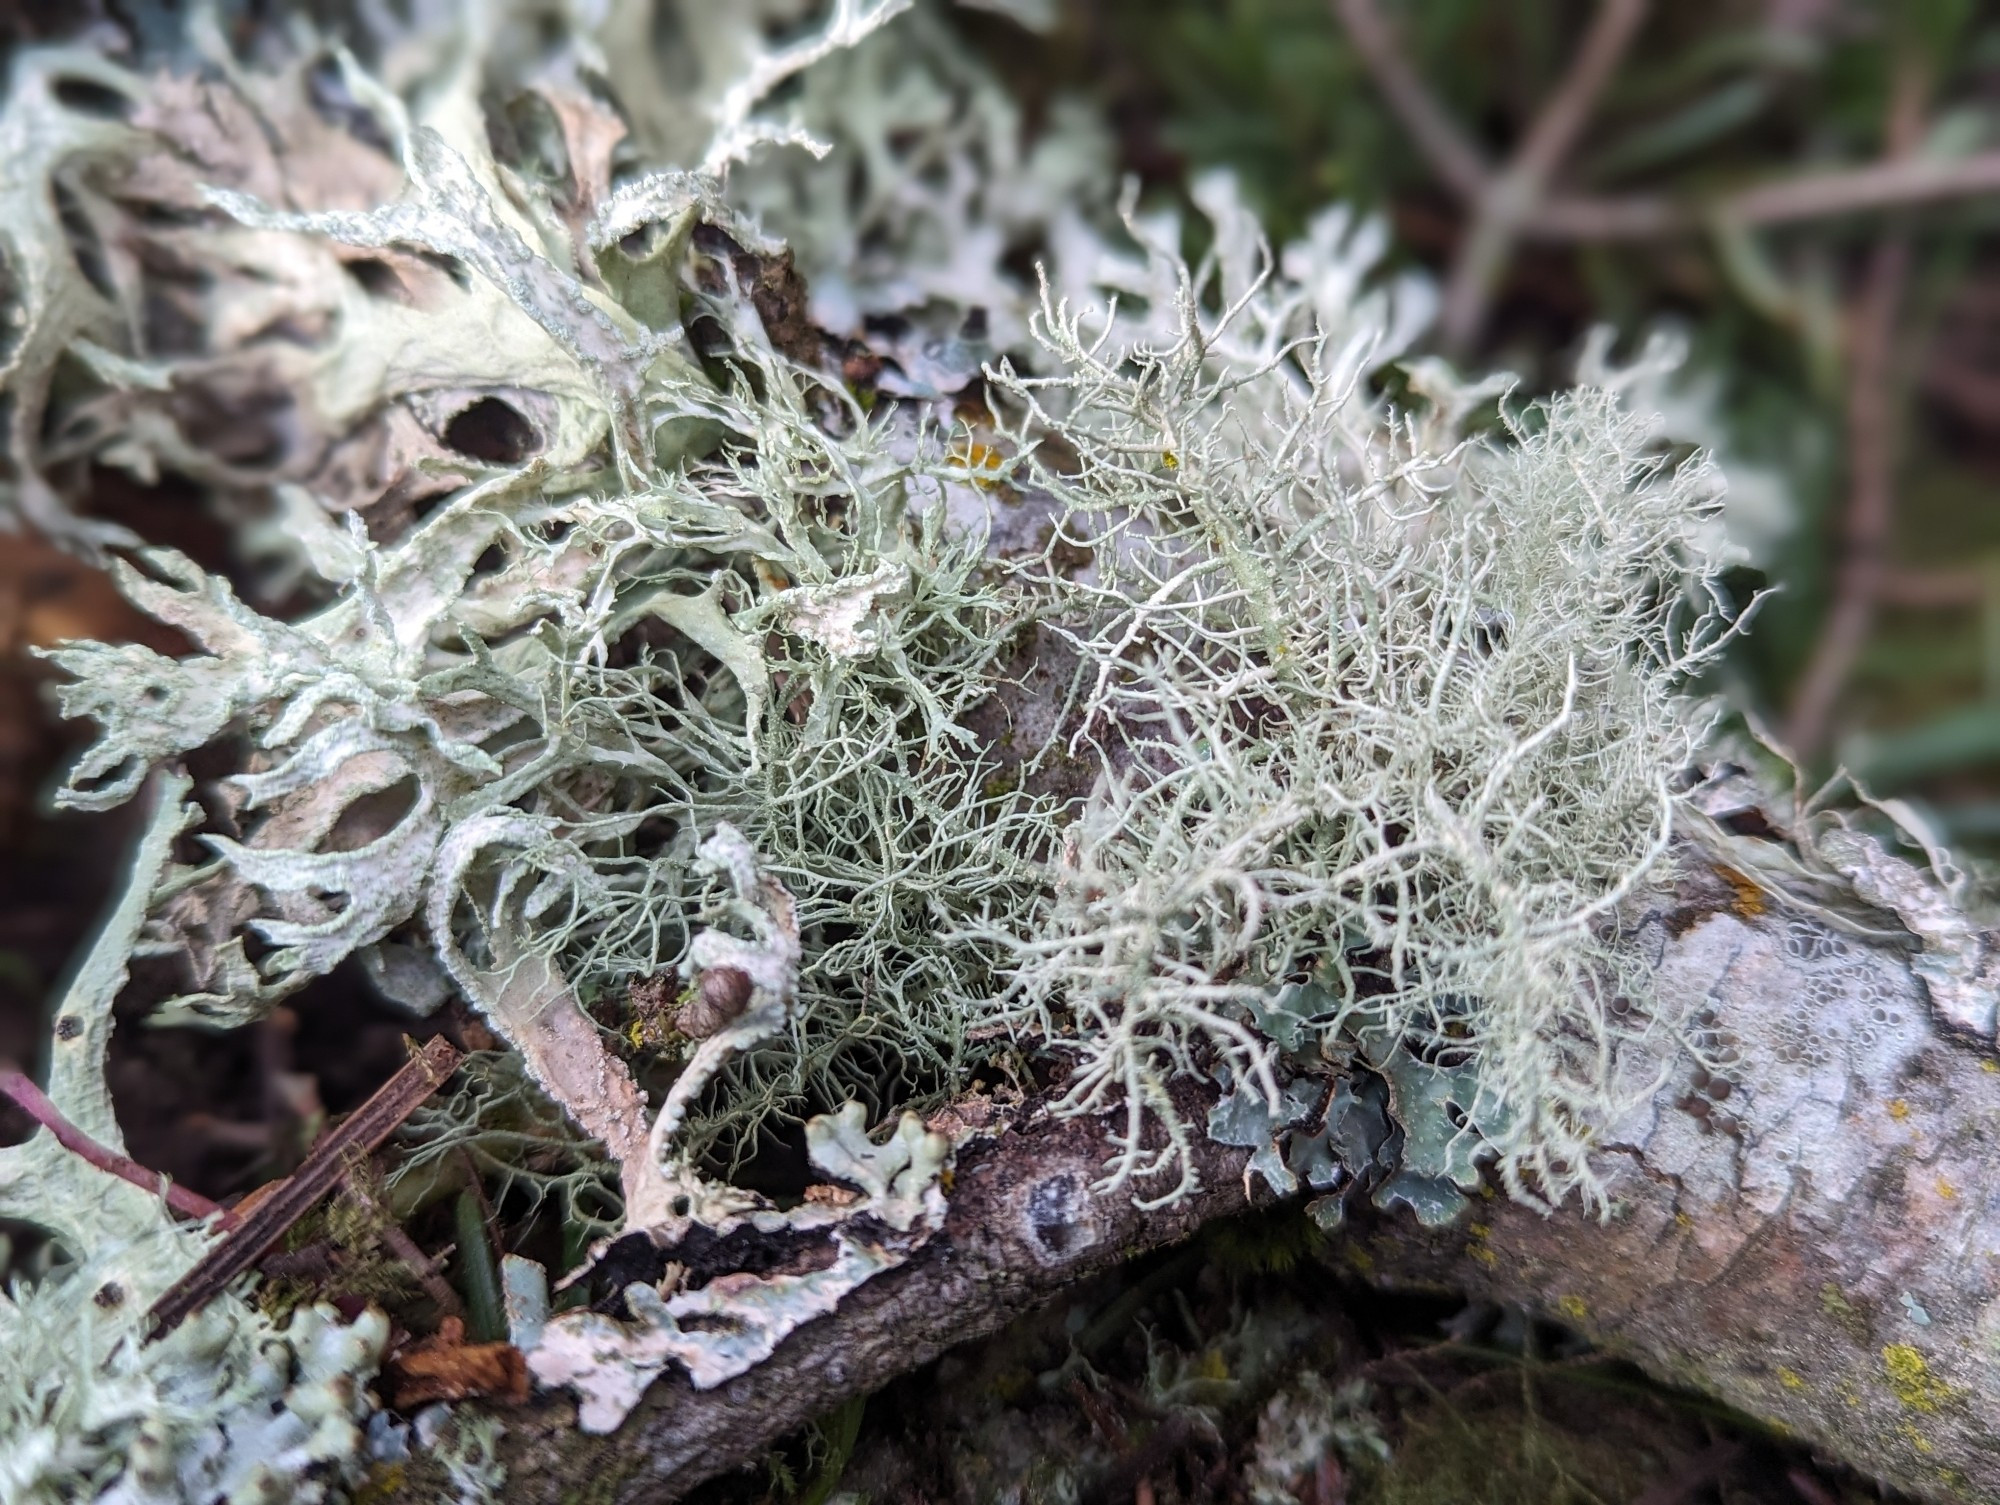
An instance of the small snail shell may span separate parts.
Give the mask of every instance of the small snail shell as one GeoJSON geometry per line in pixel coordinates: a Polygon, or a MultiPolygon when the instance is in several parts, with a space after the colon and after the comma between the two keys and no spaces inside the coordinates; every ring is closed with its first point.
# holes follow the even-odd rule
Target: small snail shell
{"type": "Polygon", "coordinates": [[[703,1039],[714,1034],[739,1017],[748,1006],[753,989],[749,975],[738,967],[722,966],[702,971],[692,996],[680,1009],[674,1024],[680,1033],[690,1039],[703,1039]]]}

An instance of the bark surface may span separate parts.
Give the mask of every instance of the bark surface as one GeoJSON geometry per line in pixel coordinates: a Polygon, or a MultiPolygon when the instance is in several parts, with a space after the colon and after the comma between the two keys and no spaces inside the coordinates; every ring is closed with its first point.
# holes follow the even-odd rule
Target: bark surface
{"type": "MultiPolygon", "coordinates": [[[[1991,1046],[1942,1025],[1908,962],[1915,947],[1863,943],[1712,881],[1704,903],[1663,905],[1637,922],[1657,967],[1662,1003],[1683,1010],[1688,1032],[1620,1062],[1635,1080],[1661,1083],[1603,1142],[1614,1211],[1601,1223],[1570,1207],[1547,1217],[1495,1195],[1437,1233],[1405,1217],[1367,1219],[1336,1254],[1383,1285],[1444,1286],[1544,1310],[1665,1380],[1709,1393],[1921,1498],[2000,1500],[2000,1181],[1990,1170],[2000,1135],[2000,1068],[1991,1046]]],[[[664,1379],[617,1434],[590,1438],[574,1430],[574,1405],[556,1396],[507,1415],[510,1502],[673,1500],[703,1480],[756,1459],[786,1432],[1036,1305],[1071,1283],[1253,1205],[1244,1151],[1200,1143],[1201,1193],[1176,1207],[1141,1213],[1124,1193],[1098,1194],[1107,1125],[1028,1114],[1006,1131],[961,1150],[945,1229],[907,1264],[857,1290],[834,1314],[795,1331],[763,1366],[710,1392],[664,1379]]]]}

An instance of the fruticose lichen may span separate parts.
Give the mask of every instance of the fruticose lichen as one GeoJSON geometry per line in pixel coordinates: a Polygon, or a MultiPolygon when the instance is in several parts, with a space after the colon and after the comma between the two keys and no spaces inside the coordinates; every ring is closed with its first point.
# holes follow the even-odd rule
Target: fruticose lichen
{"type": "MultiPolygon", "coordinates": [[[[1193,185],[1213,250],[1189,268],[1177,215],[1110,201],[1107,143],[1074,105],[1025,150],[1015,109],[929,5],[841,0],[778,43],[797,6],[624,0],[593,31],[527,4],[357,14],[349,53],[301,26],[244,59],[198,17],[171,67],[145,74],[78,51],[22,51],[0,125],[12,172],[0,234],[18,319],[0,384],[12,411],[5,500],[20,518],[83,549],[134,543],[75,504],[87,463],[199,482],[244,540],[243,584],[151,547],[110,563],[120,587],[194,651],[83,643],[56,650],[65,712],[99,723],[58,802],[98,810],[165,788],[174,834],[189,756],[233,767],[176,853],[160,836],[97,965],[172,956],[186,979],[161,1021],[237,1025],[352,958],[387,995],[421,1011],[456,993],[484,1012],[540,1088],[621,1166],[626,1237],[745,1226],[831,1240],[833,1264],[795,1277],[624,1290],[624,1314],[536,1318],[531,1361],[543,1381],[581,1384],[587,1425],[611,1425],[670,1360],[715,1384],[937,1228],[946,1145],[914,1119],[985,1063],[1064,1062],[1058,1111],[1118,1114],[1104,1187],[1165,1204],[1193,1189],[1190,1135],[1167,1084],[1189,1073],[1233,1082],[1273,1185],[1331,1187],[1340,1154],[1377,1155],[1397,1096],[1439,1111],[1403,1136],[1412,1206],[1488,1161],[1520,1197],[1594,1196],[1593,1136],[1633,1085],[1610,1080],[1618,1040],[1661,1025],[1616,917],[1661,861],[1706,714],[1687,689],[1729,633],[1718,478],[1701,456],[1670,465],[1660,426],[1593,346],[1593,384],[1533,404],[1409,353],[1436,300],[1421,276],[1386,273],[1383,226],[1334,209],[1276,253],[1224,174],[1193,185]],[[740,972],[745,1009],[692,1049],[678,1080],[613,1053],[591,1005],[740,972]],[[815,1166],[848,1189],[788,1212],[715,1178],[782,1118],[805,1120],[815,1166]],[[1369,1113],[1293,1134],[1285,1078],[1305,1056],[1378,1071],[1369,1113]],[[80,111],[66,80],[126,102],[119,121],[80,111]],[[1396,361],[1411,399],[1392,408],[1376,377],[1396,361]],[[1039,287],[1009,271],[1024,244],[1042,257],[1039,287]],[[80,260],[58,200],[93,227],[80,260]]],[[[107,1260],[135,1293],[163,1288],[202,1244],[128,1187],[119,1224],[59,1226],[79,1269],[7,1310],[69,1314],[107,1260]]],[[[9,1365],[42,1399],[6,1414],[71,1492],[108,1487],[117,1442],[78,1455],[70,1410],[135,1349],[129,1326],[105,1349],[9,1365]]],[[[265,1339],[227,1302],[169,1344],[285,1342],[316,1354],[331,1328],[265,1339]]],[[[234,1394],[191,1397],[161,1456],[202,1457],[234,1394]]],[[[294,1397],[339,1453],[353,1384],[340,1406],[294,1397]]],[[[346,1375],[365,1375],[379,1331],[338,1328],[346,1375]]],[[[5,1210],[42,1220],[43,1188],[18,1174],[5,1210]]]]}

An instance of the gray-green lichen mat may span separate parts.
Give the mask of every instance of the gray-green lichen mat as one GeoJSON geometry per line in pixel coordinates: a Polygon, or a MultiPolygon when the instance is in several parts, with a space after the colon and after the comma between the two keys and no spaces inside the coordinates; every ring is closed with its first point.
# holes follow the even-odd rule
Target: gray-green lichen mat
{"type": "MultiPolygon", "coordinates": [[[[849,0],[821,8],[618,0],[593,30],[546,6],[470,5],[403,28],[366,9],[342,46],[299,25],[241,57],[198,15],[171,56],[142,68],[62,49],[18,56],[2,116],[9,509],[79,549],[117,549],[120,588],[190,644],[184,655],[85,642],[56,651],[65,710],[99,727],[59,797],[90,810],[149,794],[158,812],[125,901],[71,1001],[96,1054],[64,1066],[59,1104],[116,1138],[98,1068],[115,984],[131,954],[173,958],[186,983],[160,1019],[234,1026],[352,958],[413,1009],[459,994],[485,1013],[533,1079],[620,1166],[627,1235],[754,1227],[826,1238],[832,1263],[731,1311],[708,1289],[551,1317],[524,1274],[518,1338],[542,1381],[581,1389],[586,1427],[611,1427],[669,1362],[718,1384],[941,1226],[948,1141],[920,1121],[981,1069],[1048,1086],[1057,1112],[1116,1115],[1100,1190],[1162,1205],[1191,1190],[1191,1135],[1267,1144],[1299,1115],[1288,1082],[1315,1061],[1371,1062],[1380,1092],[1264,1170],[1275,1187],[1325,1189],[1341,1156],[1376,1157],[1399,1104],[1404,1201],[1428,1211],[1486,1162],[1522,1198],[1593,1197],[1592,1136],[1622,1103],[1608,1065],[1620,1040],[1665,1026],[1616,927],[1620,904],[1659,867],[1707,713],[1686,688],[1731,632],[1719,479],[1635,402],[1670,353],[1619,372],[1593,346],[1586,385],[1534,405],[1411,353],[1434,301],[1422,278],[1386,271],[1383,229],[1333,208],[1275,252],[1223,176],[1196,184],[1208,255],[1188,267],[1178,217],[1117,200],[1101,131],[1068,104],[1026,145],[1015,108],[930,7],[849,0]],[[92,519],[80,501],[90,465],[195,481],[240,543],[238,585],[92,519]],[[774,1116],[806,1120],[813,1168],[846,1192],[784,1211],[714,1175],[774,1116]],[[680,1071],[650,1096],[589,1008],[666,979],[680,1071]],[[1214,1121],[1188,1122],[1167,1089],[1189,1073],[1231,1084],[1214,1121]],[[187,758],[232,769],[185,812],[187,758]]],[[[352,1481],[380,1330],[302,1312],[281,1332],[232,1296],[171,1342],[140,1344],[139,1314],[212,1237],[41,1139],[0,1154],[0,1212],[52,1230],[69,1272],[1,1301],[0,1470],[18,1498],[253,1499],[268,1443],[238,1412],[274,1397],[331,1495],[352,1481]],[[82,1311],[93,1338],[21,1364],[16,1353],[82,1311]],[[208,1344],[237,1389],[191,1389],[190,1344],[208,1344]]]]}

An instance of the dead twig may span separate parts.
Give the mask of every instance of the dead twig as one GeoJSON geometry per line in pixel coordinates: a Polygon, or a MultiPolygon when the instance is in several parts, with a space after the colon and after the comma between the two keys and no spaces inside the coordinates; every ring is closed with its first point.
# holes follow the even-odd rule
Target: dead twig
{"type": "Polygon", "coordinates": [[[1602,0],[1592,25],[1561,84],[1542,107],[1523,142],[1503,173],[1489,181],[1476,200],[1474,217],[1452,265],[1440,313],[1440,336],[1447,351],[1466,352],[1474,346],[1485,324],[1492,297],[1524,229],[1540,212],[1554,174],[1559,171],[1643,22],[1648,0],[1602,0]]]}
{"type": "Polygon", "coordinates": [[[1334,0],[1334,10],[1378,90],[1436,176],[1474,214],[1447,290],[1440,330],[1448,347],[1462,348],[1476,335],[1493,288],[1513,244],[1639,241],[1707,233],[1719,224],[1754,229],[2000,193],[2000,150],[1937,161],[1891,149],[1881,161],[1849,167],[1810,168],[1716,196],[1692,199],[1656,194],[1589,195],[1552,192],[1550,186],[1643,19],[1646,0],[1605,0],[1567,75],[1505,170],[1495,168],[1419,77],[1373,0],[1334,0]]]}
{"type": "MultiPolygon", "coordinates": [[[[337,1187],[348,1181],[351,1160],[370,1154],[450,1077],[461,1054],[444,1037],[434,1037],[359,1109],[316,1143],[296,1172],[255,1204],[226,1237],[165,1293],[151,1310],[149,1339],[167,1333],[253,1264],[314,1206],[337,1187]]],[[[397,1248],[387,1229],[402,1233],[389,1222],[383,1242],[408,1263],[410,1255],[397,1248]]],[[[405,1237],[420,1264],[429,1263],[405,1237]]]]}
{"type": "Polygon", "coordinates": [[[375,1199],[359,1176],[349,1175],[345,1177],[345,1193],[374,1223],[377,1238],[386,1250],[410,1270],[424,1291],[447,1318],[463,1318],[463,1307],[455,1291],[439,1270],[437,1265],[375,1199]]]}
{"type": "Polygon", "coordinates": [[[1494,173],[1420,81],[1371,0],[1336,0],[1336,11],[1387,100],[1444,181],[1472,207],[1473,215],[1449,274],[1440,321],[1440,337],[1447,351],[1464,352],[1477,341],[1495,288],[1525,227],[1539,214],[1553,178],[1567,158],[1648,13],[1648,0],[1604,0],[1563,81],[1542,107],[1505,169],[1494,173]]]}
{"type": "Polygon", "coordinates": [[[1482,154],[1439,103],[1408,62],[1391,28],[1376,9],[1373,0],[1335,0],[1335,9],[1352,42],[1389,105],[1442,181],[1464,200],[1475,200],[1484,192],[1493,173],[1482,154]]]}
{"type": "Polygon", "coordinates": [[[1664,196],[1634,195],[1604,197],[1552,195],[1522,233],[1530,239],[1565,242],[1601,242],[1643,240],[1703,232],[1719,221],[1750,228],[1766,228],[1845,215],[1883,211],[2000,192],[2000,152],[1983,152],[1956,159],[1892,158],[1861,166],[1807,170],[1707,200],[1683,201],[1664,196]]]}
{"type": "Polygon", "coordinates": [[[1959,610],[1981,607],[1993,597],[1995,580],[1993,570],[1974,567],[1959,568],[1917,569],[1888,567],[1883,570],[1878,586],[1877,599],[1880,605],[1927,610],[1959,610]]]}
{"type": "MultiPolygon", "coordinates": [[[[1835,600],[1795,694],[1786,729],[1789,746],[1802,759],[1812,759],[1824,745],[1836,705],[1875,621],[1885,574],[1894,512],[1896,386],[1894,368],[1897,320],[1909,274],[1912,250],[1906,230],[1887,233],[1874,249],[1851,322],[1848,383],[1849,496],[1835,600]]],[[[1928,89],[1927,71],[1911,58],[1898,69],[1886,133],[1889,153],[1900,157],[1914,151],[1921,140],[1928,89]]]]}
{"type": "Polygon", "coordinates": [[[17,1069],[0,1069],[0,1095],[10,1099],[56,1139],[63,1147],[93,1165],[148,1192],[160,1195],[175,1212],[199,1220],[221,1214],[226,1227],[229,1214],[218,1204],[101,1144],[70,1123],[32,1080],[17,1069]]]}

